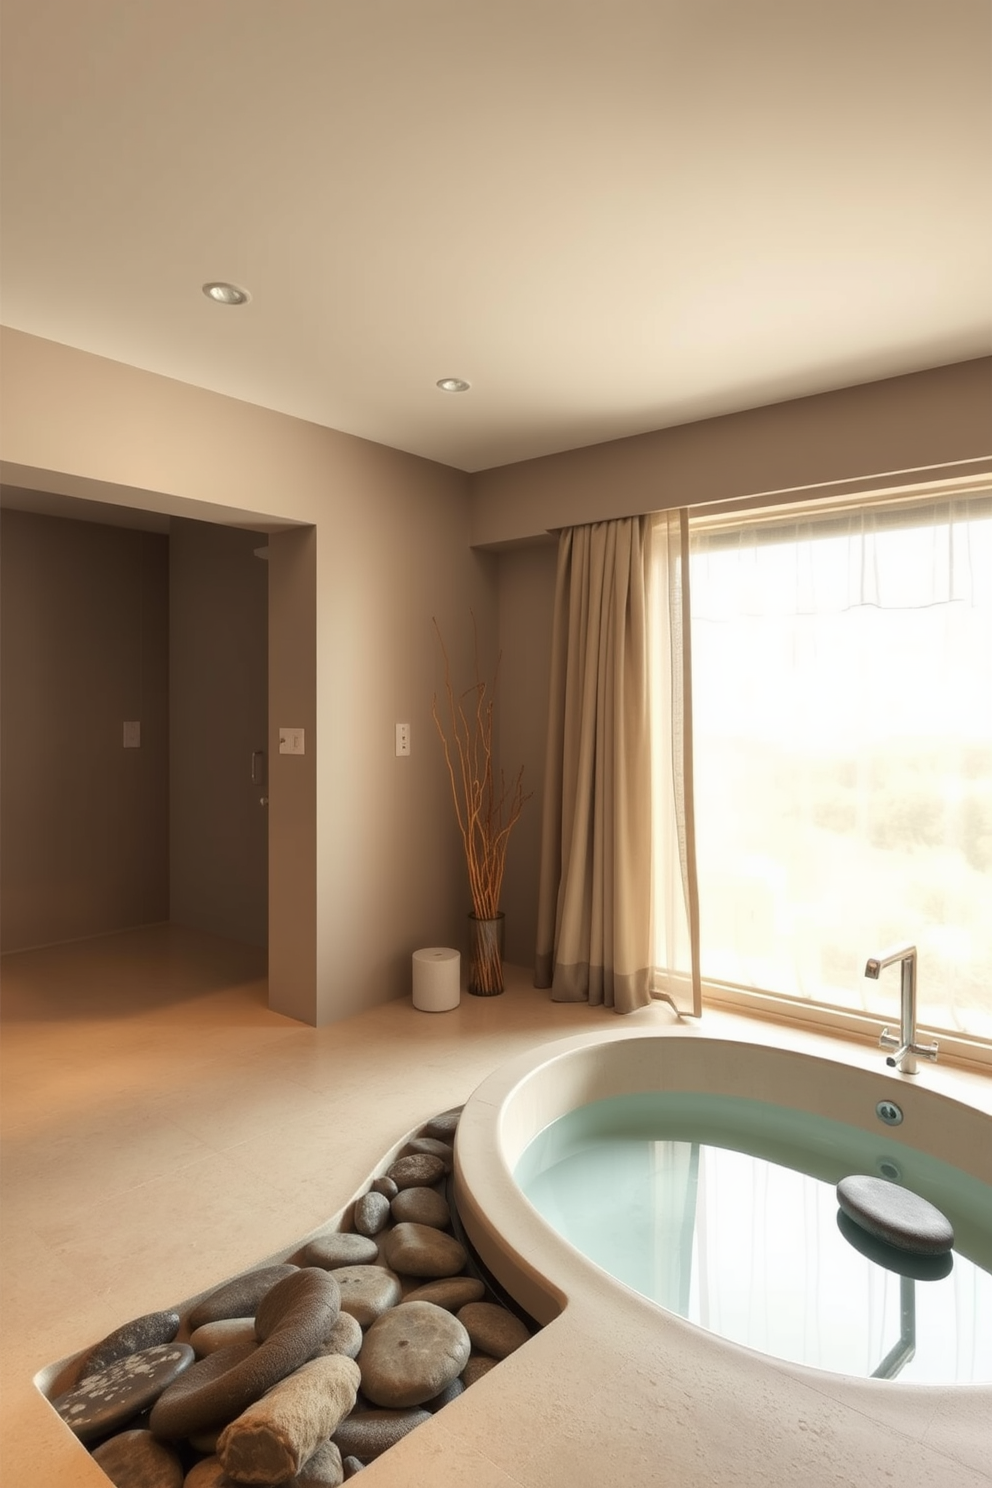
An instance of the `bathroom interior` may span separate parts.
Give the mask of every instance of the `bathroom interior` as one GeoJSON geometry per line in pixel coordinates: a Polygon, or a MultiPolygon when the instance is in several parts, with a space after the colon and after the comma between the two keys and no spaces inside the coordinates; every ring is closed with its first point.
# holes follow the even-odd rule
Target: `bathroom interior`
{"type": "MultiPolygon", "coordinates": [[[[472,5],[452,32],[436,7],[347,18],[307,4],[277,37],[259,7],[138,17],[110,0],[96,20],[57,0],[6,4],[4,325],[0,328],[3,653],[2,906],[3,1316],[0,1470],[18,1488],[108,1482],[34,1382],[129,1319],[194,1298],[338,1223],[410,1132],[464,1103],[456,1188],[477,1254],[535,1323],[531,1340],[365,1470],[371,1483],[546,1488],[619,1476],[643,1484],[863,1484],[910,1460],[919,1483],[969,1488],[990,1482],[992,1385],[987,1356],[990,1258],[992,970],[979,933],[924,925],[873,884],[810,975],[828,968],[833,995],[735,988],[708,941],[702,881],[702,1017],[657,996],[626,1014],[536,986],[548,715],[560,531],[681,508],[691,520],[956,496],[986,521],[992,473],[992,394],[982,118],[988,119],[987,17],[967,0],[859,21],[861,58],[900,52],[946,131],[922,159],[907,90],[879,66],[879,98],[855,97],[863,143],[902,121],[876,234],[861,255],[819,234],[822,191],[863,207],[877,188],[845,137],[804,176],[799,145],[773,149],[814,41],[856,86],[850,27],[809,12],[791,34],[774,7],[753,7],[756,35],[723,5],[720,43],[681,5],[565,8],[511,6],[498,26],[472,5]],[[765,1102],[857,1133],[848,1163],[900,1182],[918,1152],[935,1201],[953,1210],[959,1246],[950,1276],[890,1279],[862,1305],[858,1363],[777,1352],[753,1292],[757,1273],[820,1264],[819,1230],[789,1248],[770,1197],[744,1219],[736,1183],[690,1132],[664,1181],[665,1224],[684,1238],[690,1212],[744,1269],[708,1312],[745,1300],[759,1331],[745,1337],[681,1310],[704,1249],[629,1270],[566,1239],[515,1176],[529,1147],[576,1106],[654,1090],[727,1102],[731,1125],[765,1102]],[[466,947],[466,872],[431,706],[444,682],[435,619],[459,677],[499,658],[498,758],[531,792],[510,841],[504,885],[505,993],[426,1014],[411,1003],[411,954],[420,946],[466,947]],[[757,247],[691,276],[690,251],[723,220],[693,186],[723,153],[701,128],[691,167],[641,177],[644,153],[690,108],[688,84],[663,67],[668,93],[624,170],[616,164],[664,57],[716,68],[724,141],[733,118],[768,164],[763,186],[794,207],[793,280],[767,280],[784,214],[755,206],[755,177],[720,177],[726,211],[761,229],[757,247]],[[323,160],[288,122],[281,140],[251,87],[288,108],[321,53],[335,57],[336,102],[311,80],[336,150],[323,160]],[[701,225],[657,262],[674,285],[644,319],[656,270],[590,210],[665,238],[661,183],[701,225]],[[905,210],[922,179],[973,214],[953,246],[905,242],[905,210]],[[935,1375],[914,1374],[899,1328],[911,1311],[922,1338],[939,1287],[953,1294],[957,1330],[935,1375]],[[442,118],[411,54],[459,81],[451,102],[488,111],[481,135],[427,147],[442,118]],[[588,132],[576,79],[597,80],[622,117],[605,145],[588,132]],[[336,187],[274,245],[264,223],[300,206],[321,163],[336,187]],[[753,66],[791,84],[773,106],[735,78],[742,46],[753,66]],[[297,261],[317,243],[340,278],[304,294],[297,261]],[[234,144],[233,119],[246,140],[219,191],[202,143],[234,144]],[[244,307],[210,303],[200,286],[222,275],[252,292],[244,307]],[[949,1014],[950,967],[965,968],[979,995],[949,1014]],[[436,258],[437,226],[464,227],[464,259],[436,258]],[[907,1007],[909,954],[871,970],[894,940],[920,943],[907,1007]],[[380,102],[364,137],[354,124],[366,88],[380,102]],[[517,125],[505,125],[507,79],[520,90],[517,125]],[[288,728],[304,736],[302,757],[279,752],[288,728]],[[964,1198],[941,1187],[945,1168],[963,1174],[964,1198]],[[410,755],[395,753],[397,723],[409,726],[410,755]],[[590,295],[604,261],[617,282],[590,295]],[[542,202],[552,161],[561,187],[542,202]]],[[[768,907],[776,870],[752,855],[749,886],[721,892],[792,952],[797,933],[768,907]]],[[[726,833],[726,807],[713,789],[700,804],[699,833],[726,833]]],[[[801,144],[822,146],[829,99],[814,99],[801,144]]],[[[840,1308],[827,1286],[802,1316],[809,1333],[840,1308]]],[[[831,1247],[837,1240],[835,1158],[823,1164],[831,1247]]],[[[700,690],[697,793],[706,743],[700,690]]],[[[979,866],[967,892],[992,895],[979,866]]]]}

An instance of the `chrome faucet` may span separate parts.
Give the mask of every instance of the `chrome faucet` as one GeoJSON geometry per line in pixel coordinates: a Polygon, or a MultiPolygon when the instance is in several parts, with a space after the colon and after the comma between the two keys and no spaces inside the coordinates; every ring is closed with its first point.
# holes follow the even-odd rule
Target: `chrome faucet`
{"type": "Polygon", "coordinates": [[[909,1076],[917,1074],[917,1056],[936,1061],[939,1046],[936,1042],[921,1044],[916,1042],[916,1013],[917,951],[915,945],[906,944],[895,947],[867,961],[865,972],[867,978],[877,980],[882,969],[896,962],[901,964],[901,1026],[898,1038],[885,1027],[879,1039],[879,1047],[894,1051],[886,1057],[886,1064],[909,1076]]]}

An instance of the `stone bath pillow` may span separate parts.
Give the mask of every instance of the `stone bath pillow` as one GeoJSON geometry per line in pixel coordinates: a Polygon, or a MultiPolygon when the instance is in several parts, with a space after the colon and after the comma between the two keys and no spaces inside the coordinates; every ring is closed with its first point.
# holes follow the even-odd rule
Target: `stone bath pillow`
{"type": "Polygon", "coordinates": [[[340,1308],[340,1289],[332,1276],[321,1268],[301,1268],[275,1284],[260,1302],[254,1323],[259,1345],[246,1353],[243,1349],[222,1350],[200,1362],[203,1366],[214,1360],[213,1370],[193,1366],[189,1383],[180,1380],[163,1392],[152,1409],[149,1425],[155,1436],[174,1439],[191,1436],[229,1423],[274,1385],[312,1358],[319,1351],[335,1322],[340,1308]],[[219,1356],[226,1355],[231,1365],[217,1374],[219,1356]]]}
{"type": "Polygon", "coordinates": [[[923,1197],[888,1180],[860,1174],[846,1177],[837,1184],[836,1192],[841,1211],[869,1234],[907,1252],[924,1255],[939,1255],[950,1251],[954,1242],[953,1227],[944,1214],[923,1197]]]}

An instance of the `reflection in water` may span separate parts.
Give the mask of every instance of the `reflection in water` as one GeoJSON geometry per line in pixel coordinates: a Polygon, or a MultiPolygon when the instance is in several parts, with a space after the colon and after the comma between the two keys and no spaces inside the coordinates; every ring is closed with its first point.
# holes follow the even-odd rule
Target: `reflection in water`
{"type": "MultiPolygon", "coordinates": [[[[840,1373],[932,1383],[992,1380],[992,1275],[960,1252],[927,1257],[898,1250],[862,1230],[837,1209],[836,1181],[848,1173],[876,1169],[881,1154],[859,1149],[880,1139],[858,1132],[853,1150],[843,1150],[835,1136],[855,1129],[824,1122],[827,1156],[809,1162],[824,1171],[816,1178],[789,1165],[710,1143],[661,1134],[655,1117],[651,1136],[637,1132],[638,1121],[618,1121],[606,1136],[591,1131],[587,1114],[570,1130],[573,1113],[535,1138],[516,1171],[522,1190],[548,1222],[603,1269],[664,1307],[712,1331],[766,1354],[840,1373]]],[[[975,1234],[974,1211],[989,1203],[987,1187],[927,1158],[927,1175],[971,1185],[957,1213],[950,1202],[951,1188],[929,1195],[963,1233],[975,1234]]],[[[736,1119],[729,1140],[744,1144],[748,1135],[736,1119]]],[[[919,1155],[904,1149],[899,1164],[912,1168],[919,1155]]],[[[915,1169],[906,1186],[922,1191],[915,1169]]],[[[736,1109],[762,1104],[737,1100],[736,1109]]]]}

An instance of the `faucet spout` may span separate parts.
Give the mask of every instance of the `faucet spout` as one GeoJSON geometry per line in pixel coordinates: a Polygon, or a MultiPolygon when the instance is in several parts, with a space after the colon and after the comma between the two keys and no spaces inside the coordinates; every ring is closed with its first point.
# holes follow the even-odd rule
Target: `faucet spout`
{"type": "Polygon", "coordinates": [[[918,1044],[916,1040],[917,951],[914,944],[901,944],[866,960],[865,977],[876,981],[884,967],[900,963],[901,1007],[900,1034],[898,1038],[885,1027],[879,1039],[880,1047],[894,1051],[886,1060],[887,1064],[910,1076],[917,1074],[917,1056],[936,1060],[939,1045],[935,1044],[918,1044]]]}

